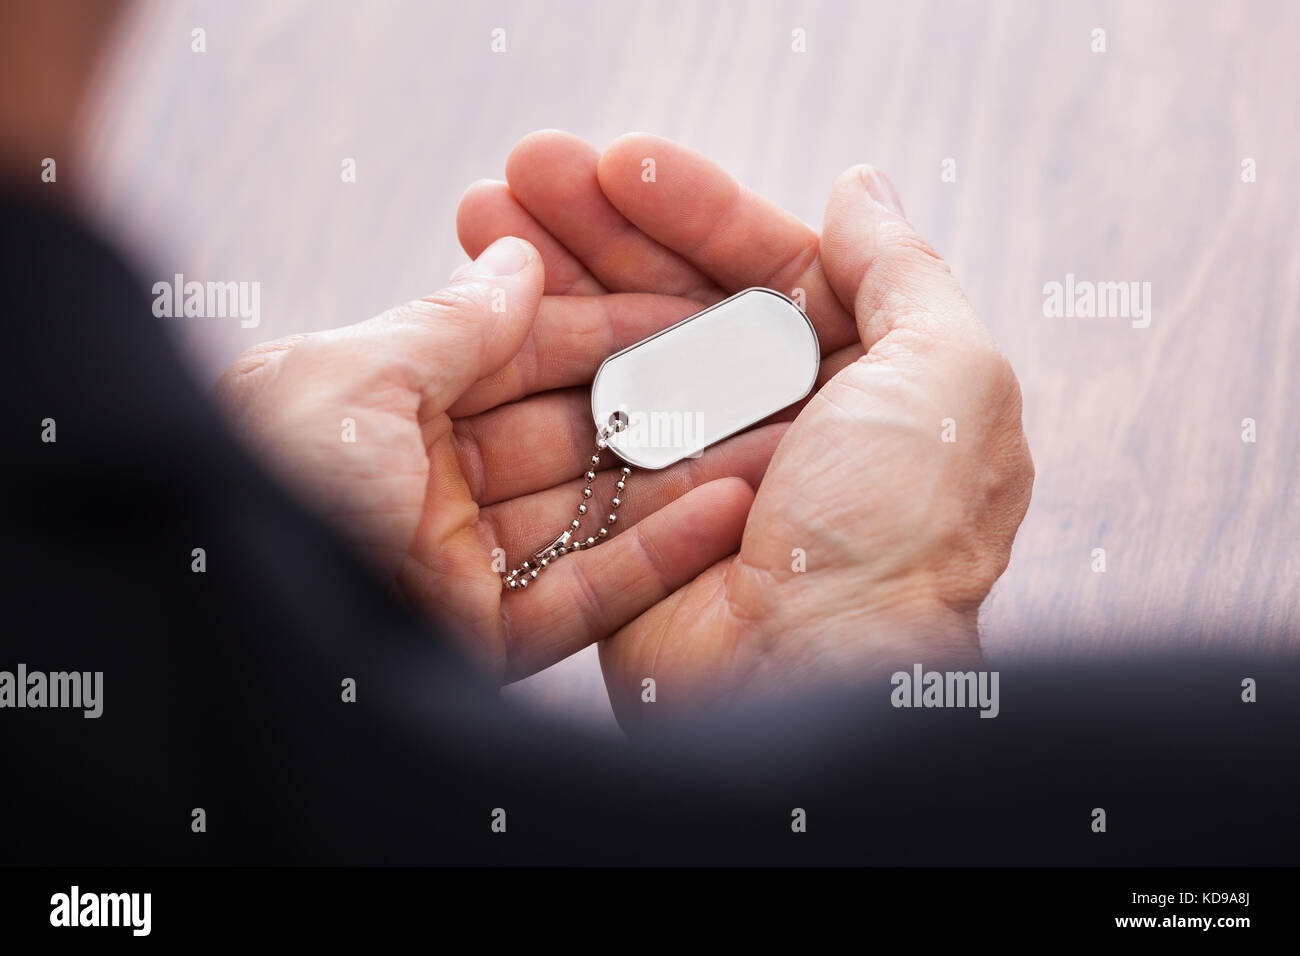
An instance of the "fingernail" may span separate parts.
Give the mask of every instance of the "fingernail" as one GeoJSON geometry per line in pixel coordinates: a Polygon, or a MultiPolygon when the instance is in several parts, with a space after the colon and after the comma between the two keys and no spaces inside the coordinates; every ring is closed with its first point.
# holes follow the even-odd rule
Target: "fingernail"
{"type": "Polygon", "coordinates": [[[464,274],[486,277],[506,277],[518,273],[528,261],[528,247],[523,241],[512,237],[503,237],[493,243],[475,260],[465,268],[464,274]]]}
{"type": "Polygon", "coordinates": [[[872,166],[864,165],[861,169],[862,180],[870,196],[886,208],[900,216],[905,216],[897,193],[893,185],[885,174],[872,166]]]}

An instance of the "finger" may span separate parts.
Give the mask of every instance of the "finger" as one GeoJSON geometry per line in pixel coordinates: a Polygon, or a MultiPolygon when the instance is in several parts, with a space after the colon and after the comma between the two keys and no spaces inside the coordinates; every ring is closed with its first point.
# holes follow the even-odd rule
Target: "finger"
{"type": "MultiPolygon", "coordinates": [[[[507,404],[483,413],[454,420],[452,434],[457,461],[474,500],[484,506],[545,490],[580,477],[590,468],[596,433],[588,388],[572,388],[535,395],[525,401],[507,404]]],[[[597,472],[623,464],[615,454],[606,454],[597,468],[597,472]]],[[[793,420],[792,414],[771,420],[793,420]]],[[[435,422],[425,427],[435,429],[440,426],[435,422]]]]}
{"type": "Polygon", "coordinates": [[[567,555],[555,562],[528,590],[505,595],[501,608],[510,649],[506,680],[515,680],[545,668],[623,626],[738,548],[754,491],[740,478],[725,478],[699,486],[617,537],[590,551],[567,555]]]}
{"type": "MultiPolygon", "coordinates": [[[[531,331],[515,358],[497,371],[471,386],[447,412],[455,418],[473,416],[545,391],[590,384],[603,359],[697,312],[699,303],[683,298],[636,293],[622,293],[599,296],[544,296],[531,331]]],[[[856,339],[852,344],[823,357],[814,391],[865,351],[856,339]]],[[[795,414],[786,409],[770,420],[791,420],[795,414]]]]}
{"type": "MultiPolygon", "coordinates": [[[[583,538],[594,535],[610,512],[610,499],[617,494],[621,500],[615,524],[609,529],[612,539],[694,488],[723,477],[741,477],[751,487],[757,488],[787,424],[773,424],[744,433],[707,449],[699,459],[688,459],[661,471],[633,470],[626,480],[623,492],[616,489],[623,464],[616,456],[602,456],[602,465],[612,466],[609,473],[599,475],[593,485],[593,497],[587,500],[588,513],[581,517],[580,533],[583,538]]],[[[571,525],[586,482],[581,476],[545,490],[508,500],[481,509],[480,518],[488,524],[496,544],[506,550],[507,560],[513,568],[571,525]]],[[[589,453],[584,449],[578,465],[589,464],[589,453]]]]}
{"type": "MultiPolygon", "coordinates": [[[[580,477],[590,466],[596,427],[592,417],[589,388],[577,387],[536,394],[523,401],[504,404],[484,412],[454,420],[452,436],[460,473],[465,476],[472,498],[483,507],[545,490],[580,477]]],[[[837,373],[865,354],[861,344],[853,344],[827,357],[821,364],[815,388],[806,399],[767,418],[755,427],[794,420],[811,397],[837,373]]],[[[598,471],[622,465],[617,456],[605,455],[598,471]]],[[[761,447],[774,447],[774,436],[764,436],[761,447]]],[[[581,482],[566,490],[565,495],[576,496],[581,482]]],[[[762,473],[744,472],[757,482],[762,473]]]]}
{"type": "Polygon", "coordinates": [[[503,366],[470,387],[449,411],[454,416],[470,415],[547,390],[590,383],[604,358],[698,311],[700,304],[689,299],[632,293],[595,296],[544,296],[535,322],[516,355],[503,366]]]}
{"type": "Polygon", "coordinates": [[[869,350],[886,335],[899,329],[931,341],[991,345],[992,341],[974,313],[946,264],[901,215],[894,189],[882,173],[868,166],[855,166],[839,176],[828,203],[821,245],[824,270],[840,300],[855,313],[861,343],[869,350]]]}
{"type": "Polygon", "coordinates": [[[473,383],[497,371],[516,355],[530,331],[540,303],[544,279],[540,256],[531,244],[512,236],[497,241],[472,263],[459,269],[445,289],[388,311],[378,317],[327,335],[356,338],[356,348],[379,349],[391,360],[384,363],[384,373],[422,397],[434,411],[445,411],[473,383]]]}
{"type": "Polygon", "coordinates": [[[724,297],[722,290],[677,254],[649,238],[624,218],[605,196],[596,177],[600,152],[582,139],[561,131],[547,130],[527,135],[514,147],[507,161],[507,178],[511,191],[523,207],[598,278],[611,291],[655,292],[692,298],[710,304],[724,297]]]}
{"type": "MultiPolygon", "coordinates": [[[[589,467],[596,434],[588,389],[576,388],[544,393],[453,422],[452,438],[460,471],[464,476],[472,497],[481,507],[547,489],[582,475],[589,467]]],[[[614,455],[604,455],[601,467],[610,468],[618,461],[614,455]]]]}
{"type": "Polygon", "coordinates": [[[679,253],[725,290],[733,292],[749,286],[767,286],[792,296],[794,289],[803,289],[806,310],[817,331],[824,355],[854,341],[853,318],[835,295],[821,270],[817,233],[798,218],[752,192],[707,158],[676,143],[647,134],[635,133],[618,138],[602,155],[598,170],[599,185],[609,201],[627,220],[660,244],[679,253]],[[645,183],[641,172],[646,159],[654,160],[655,180],[645,183]]]}
{"type": "Polygon", "coordinates": [[[456,220],[458,236],[463,248],[471,258],[475,258],[494,241],[505,236],[516,236],[527,240],[538,250],[544,264],[547,294],[580,295],[595,295],[607,291],[584,266],[519,204],[504,181],[481,180],[471,185],[462,198],[458,207],[456,220]]]}

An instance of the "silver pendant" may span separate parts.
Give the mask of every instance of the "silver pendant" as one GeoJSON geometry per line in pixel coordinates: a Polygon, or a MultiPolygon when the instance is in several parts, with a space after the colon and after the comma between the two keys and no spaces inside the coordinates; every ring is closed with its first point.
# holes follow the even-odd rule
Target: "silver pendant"
{"type": "Polygon", "coordinates": [[[809,395],[815,383],[820,361],[819,343],[811,322],[792,300],[773,290],[755,287],[742,291],[605,359],[592,385],[592,411],[596,429],[621,420],[625,426],[608,440],[609,447],[630,465],[656,471],[693,456],[809,395]]]}
{"type": "Polygon", "coordinates": [[[820,362],[820,345],[810,320],[791,299],[769,288],[751,287],[608,357],[599,368],[592,386],[591,403],[596,439],[581,500],[570,526],[502,579],[508,590],[523,590],[553,561],[569,553],[590,548],[609,537],[632,467],[621,468],[606,520],[595,535],[579,536],[580,522],[587,513],[602,453],[610,449],[629,465],[656,471],[691,457],[808,396],[815,384],[820,362]]]}

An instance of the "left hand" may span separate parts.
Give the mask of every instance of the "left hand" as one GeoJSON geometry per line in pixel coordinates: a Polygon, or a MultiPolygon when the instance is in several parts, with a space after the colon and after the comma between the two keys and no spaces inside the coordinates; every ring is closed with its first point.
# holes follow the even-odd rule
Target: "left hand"
{"type": "MultiPolygon", "coordinates": [[[[603,357],[691,313],[694,303],[666,296],[543,296],[543,259],[528,242],[505,237],[485,249],[441,291],[347,328],[295,336],[254,347],[239,358],[216,387],[239,427],[291,488],[305,495],[412,605],[453,628],[453,636],[501,682],[519,679],[611,634],[738,547],[746,513],[779,431],[768,428],[664,473],[633,476],[616,535],[590,553],[558,560],[528,592],[505,594],[493,554],[516,566],[572,521],[596,438],[585,388],[603,357]]],[[[607,453],[595,488],[601,495],[614,480],[615,457],[607,453]]],[[[583,525],[592,534],[600,516],[593,512],[583,525]]]]}

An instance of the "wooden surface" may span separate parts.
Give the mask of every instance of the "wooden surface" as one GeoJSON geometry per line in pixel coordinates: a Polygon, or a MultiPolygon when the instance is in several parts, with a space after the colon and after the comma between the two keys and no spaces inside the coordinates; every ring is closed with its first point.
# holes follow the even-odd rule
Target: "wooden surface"
{"type": "MultiPolygon", "coordinates": [[[[438,287],[461,259],[452,216],[463,188],[479,177],[501,177],[511,143],[536,127],[564,127],[602,146],[621,132],[644,128],[707,152],[748,184],[817,225],[832,181],[844,167],[868,160],[891,173],[910,216],[946,257],[1020,373],[1038,484],[1010,566],[984,611],[985,644],[995,662],[1039,652],[1090,655],[1155,645],[1277,647],[1300,636],[1299,328],[1300,5],[1292,3],[529,3],[274,3],[223,2],[147,4],[134,13],[86,123],[95,213],[138,253],[146,275],[261,281],[263,323],[255,330],[221,319],[176,324],[203,378],[211,380],[246,345],[290,332],[342,325],[438,287]],[[1140,330],[1124,319],[1044,318],[1043,286],[1070,273],[1083,280],[1151,282],[1152,324],[1140,330]],[[357,159],[357,183],[340,182],[342,158],[357,159]],[[506,28],[507,53],[490,52],[492,28],[506,28]],[[207,53],[190,52],[192,28],[206,29],[207,53]],[[793,29],[807,30],[807,53],[791,52],[793,29]],[[1242,419],[1257,421],[1257,442],[1242,442],[1242,419]],[[1256,161],[1257,182],[1241,182],[1243,159],[1256,161]],[[1093,572],[1093,548],[1106,549],[1107,572],[1093,572]],[[1096,27],[1106,30],[1106,53],[1091,52],[1096,27]],[[956,182],[941,180],[944,159],[956,160],[956,182]]],[[[605,723],[610,719],[592,650],[506,692],[605,723]]]]}

